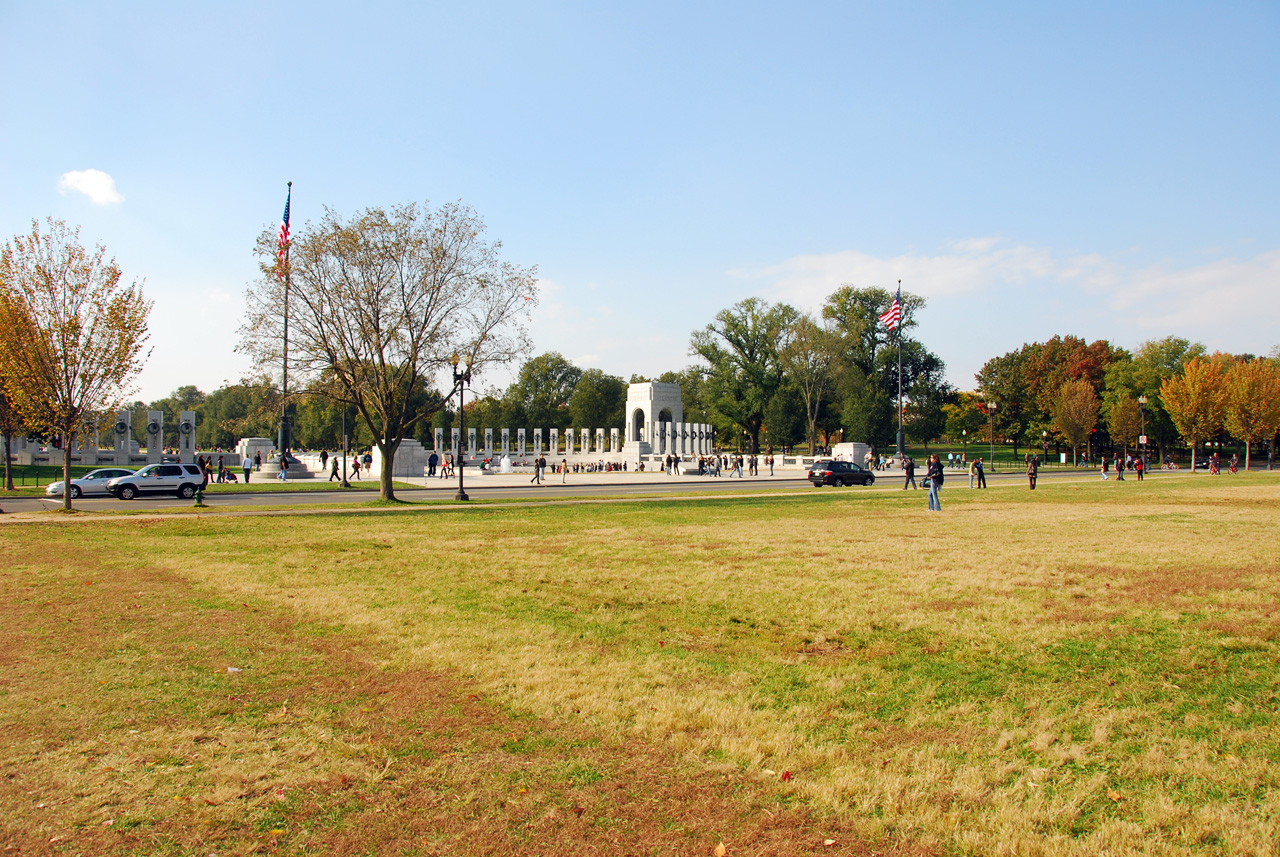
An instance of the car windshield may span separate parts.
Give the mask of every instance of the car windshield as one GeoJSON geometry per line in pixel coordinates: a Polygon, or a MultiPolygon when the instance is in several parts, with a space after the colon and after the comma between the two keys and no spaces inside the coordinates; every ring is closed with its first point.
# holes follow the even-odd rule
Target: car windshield
{"type": "Polygon", "coordinates": [[[111,470],[95,470],[80,478],[96,480],[112,478],[117,475],[117,471],[111,470]]]}
{"type": "Polygon", "coordinates": [[[136,476],[145,476],[152,475],[159,465],[148,465],[135,473],[136,476]]]}

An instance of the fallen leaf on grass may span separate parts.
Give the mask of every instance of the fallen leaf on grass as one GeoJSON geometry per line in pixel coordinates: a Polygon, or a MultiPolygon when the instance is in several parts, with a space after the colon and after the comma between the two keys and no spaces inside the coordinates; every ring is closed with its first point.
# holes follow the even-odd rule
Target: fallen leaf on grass
{"type": "Polygon", "coordinates": [[[713,850],[714,857],[724,857],[727,853],[727,849],[723,842],[719,842],[715,847],[714,852],[713,850]]]}
{"type": "Polygon", "coordinates": [[[836,839],[825,839],[822,844],[826,847],[830,847],[836,845],[836,839]]]}
{"type": "Polygon", "coordinates": [[[790,782],[793,778],[793,774],[789,771],[784,771],[781,776],[781,780],[785,782],[790,782]]]}
{"type": "Polygon", "coordinates": [[[1107,793],[1108,798],[1115,802],[1119,802],[1122,800],[1122,796],[1118,792],[1113,789],[1109,789],[1107,793]]]}

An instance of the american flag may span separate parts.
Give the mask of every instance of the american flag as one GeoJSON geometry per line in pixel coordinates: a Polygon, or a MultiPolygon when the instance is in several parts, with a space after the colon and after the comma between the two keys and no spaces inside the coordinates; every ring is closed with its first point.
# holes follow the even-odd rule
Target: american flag
{"type": "Polygon", "coordinates": [[[887,311],[879,316],[880,321],[884,322],[890,331],[895,329],[901,324],[901,306],[900,302],[901,292],[899,280],[899,286],[892,305],[887,311]]]}
{"type": "Polygon", "coordinates": [[[291,192],[291,183],[290,181],[284,211],[278,235],[278,260],[282,263],[287,260],[290,241],[290,214],[291,192]]]}

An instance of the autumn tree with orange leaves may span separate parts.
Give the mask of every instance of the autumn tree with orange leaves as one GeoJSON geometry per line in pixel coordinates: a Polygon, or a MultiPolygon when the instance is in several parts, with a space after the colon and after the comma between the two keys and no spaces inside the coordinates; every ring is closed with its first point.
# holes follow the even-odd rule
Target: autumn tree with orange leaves
{"type": "Polygon", "coordinates": [[[1280,367],[1268,360],[1255,359],[1233,365],[1226,374],[1226,398],[1224,418],[1225,426],[1232,435],[1246,443],[1245,470],[1249,469],[1252,445],[1265,438],[1272,438],[1280,427],[1280,367]]]}
{"type": "MultiPolygon", "coordinates": [[[[28,429],[56,435],[62,439],[64,485],[69,485],[73,437],[93,414],[115,409],[123,400],[146,357],[147,321],[152,304],[144,300],[139,284],[122,285],[122,271],[99,244],[92,252],[81,246],[78,229],[70,229],[65,222],[49,218],[44,229],[34,220],[30,233],[16,236],[0,249],[0,374],[11,406],[28,429]]],[[[71,490],[63,490],[63,509],[71,509],[71,490]]]]}
{"type": "Polygon", "coordinates": [[[1225,378],[1226,374],[1223,361],[1196,357],[1186,363],[1181,374],[1167,378],[1161,386],[1160,397],[1173,423],[1192,451],[1191,464],[1194,472],[1197,446],[1221,431],[1225,415],[1227,398],[1225,378]]]}

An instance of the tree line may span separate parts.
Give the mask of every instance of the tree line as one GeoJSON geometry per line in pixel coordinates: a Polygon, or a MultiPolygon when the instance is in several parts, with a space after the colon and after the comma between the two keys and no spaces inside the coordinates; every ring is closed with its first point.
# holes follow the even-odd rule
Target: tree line
{"type": "MultiPolygon", "coordinates": [[[[272,436],[283,412],[293,417],[295,446],[338,448],[345,433],[357,447],[378,446],[389,464],[404,437],[429,443],[434,428],[452,428],[457,388],[438,388],[437,381],[520,361],[517,377],[505,390],[488,389],[466,404],[466,421],[477,428],[609,428],[625,425],[626,381],[597,369],[581,369],[556,352],[533,356],[524,321],[537,300],[536,269],[506,262],[476,212],[458,203],[432,208],[410,204],[343,217],[330,210],[285,245],[268,229],[257,241],[261,275],[250,287],[239,349],[253,357],[260,375],[206,394],[189,385],[149,405],[134,401],[135,437],[145,437],[145,409],[165,411],[165,445],[175,446],[179,411],[197,412],[196,444],[204,448],[230,447],[243,436],[272,436]],[[281,326],[287,308],[290,320],[290,394],[285,396],[271,369],[282,365],[281,326]]],[[[844,438],[891,449],[899,423],[913,444],[978,439],[1040,449],[1128,450],[1144,429],[1161,456],[1184,444],[1241,442],[1247,459],[1258,442],[1273,446],[1280,426],[1280,380],[1277,356],[1208,354],[1203,345],[1173,336],[1144,343],[1136,351],[1062,335],[989,359],[976,376],[974,391],[960,392],[945,380],[945,363],[914,336],[923,297],[900,293],[901,324],[891,332],[881,320],[896,296],[884,288],[842,285],[813,313],[751,297],[729,306],[689,337],[689,364],[651,379],[681,384],[686,420],[714,425],[719,445],[750,450],[827,446],[844,438]]],[[[0,262],[0,430],[7,436],[30,433],[64,444],[112,423],[146,356],[148,303],[101,248],[85,250],[76,231],[52,219],[5,244],[0,262]]],[[[381,494],[392,500],[391,467],[385,467],[381,494]]]]}

